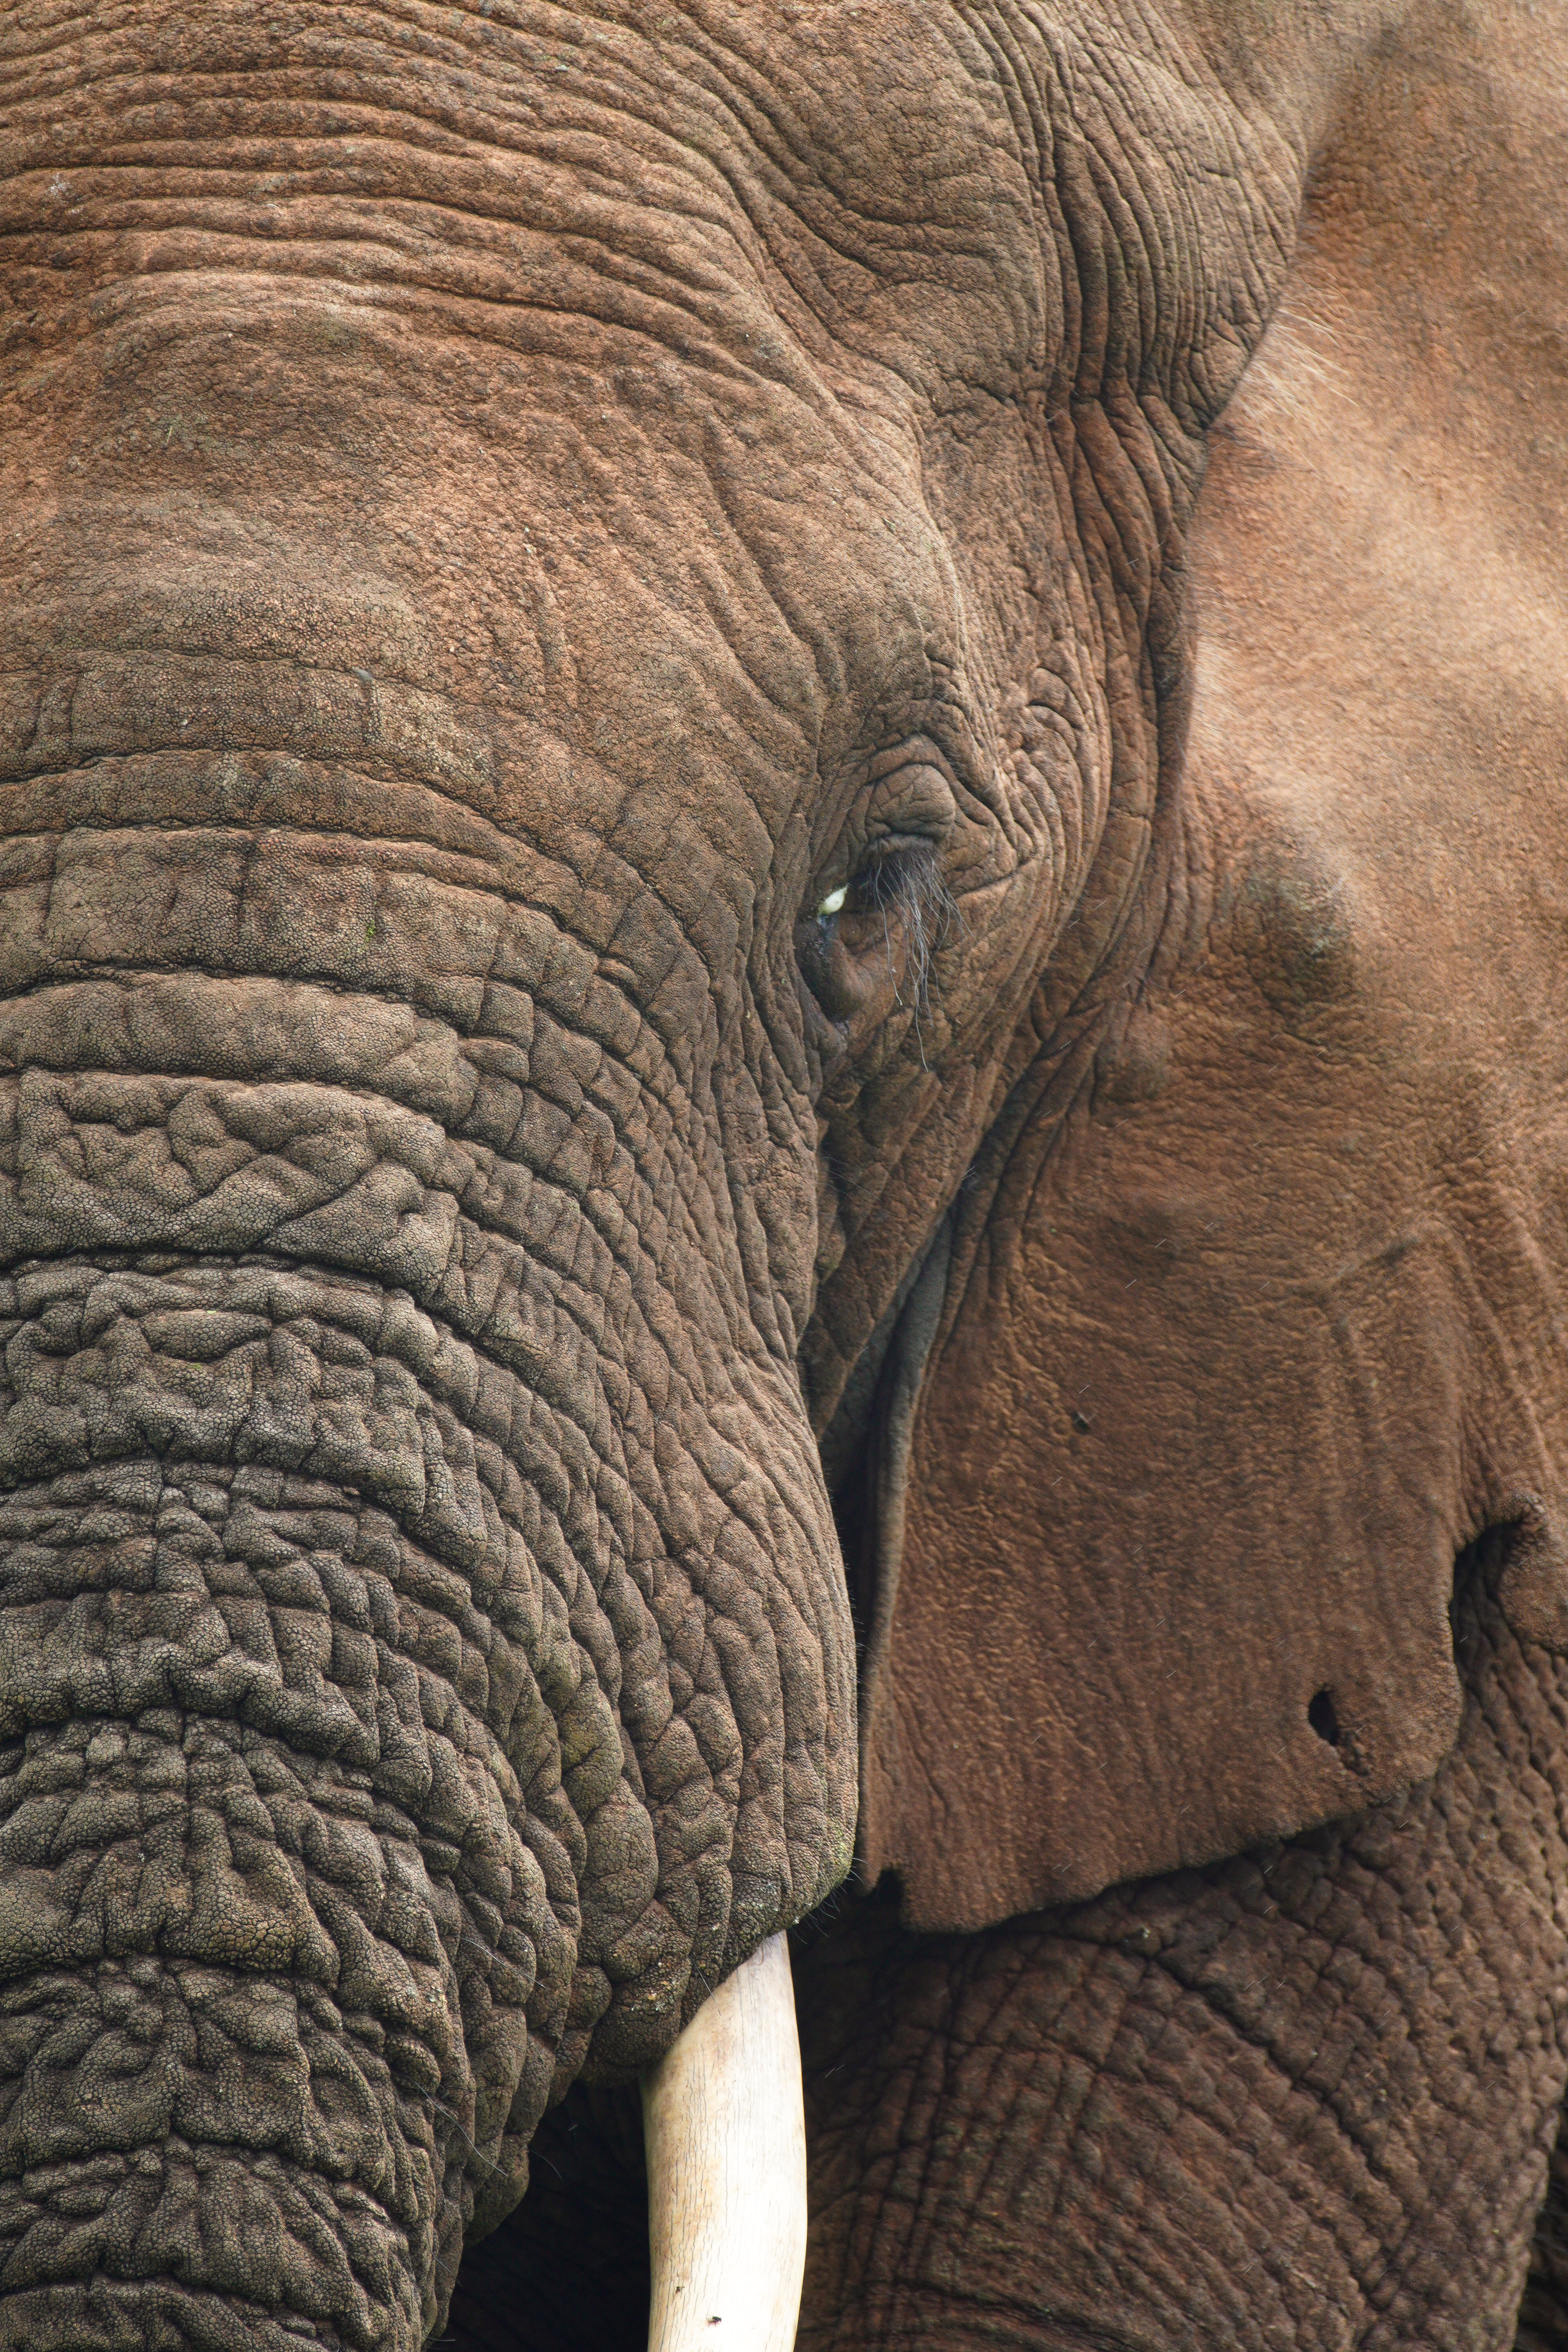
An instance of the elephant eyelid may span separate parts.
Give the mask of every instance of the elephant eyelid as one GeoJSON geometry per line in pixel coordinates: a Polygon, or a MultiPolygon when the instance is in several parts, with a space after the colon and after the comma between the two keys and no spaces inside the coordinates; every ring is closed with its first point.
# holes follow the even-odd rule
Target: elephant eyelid
{"type": "Polygon", "coordinates": [[[814,908],[814,919],[826,922],[847,909],[852,900],[857,913],[896,908],[918,920],[940,904],[949,913],[952,912],[950,898],[937,866],[937,844],[914,837],[894,837],[881,840],[845,882],[826,895],[814,908]]]}

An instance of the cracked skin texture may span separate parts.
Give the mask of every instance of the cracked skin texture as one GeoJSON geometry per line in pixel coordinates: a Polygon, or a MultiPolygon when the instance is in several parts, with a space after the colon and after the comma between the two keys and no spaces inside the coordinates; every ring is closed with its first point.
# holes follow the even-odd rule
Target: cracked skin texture
{"type": "Polygon", "coordinates": [[[1555,2340],[1563,1846],[1562,876],[1563,31],[1527,5],[1216,0],[453,7],[25,3],[5,28],[0,337],[0,2343],[36,2352],[410,2352],[429,2336],[537,2352],[640,2333],[634,2081],[729,1968],[823,1903],[852,1858],[885,1889],[819,1916],[798,1952],[816,2203],[803,2343],[1495,2347],[1555,2340]]]}

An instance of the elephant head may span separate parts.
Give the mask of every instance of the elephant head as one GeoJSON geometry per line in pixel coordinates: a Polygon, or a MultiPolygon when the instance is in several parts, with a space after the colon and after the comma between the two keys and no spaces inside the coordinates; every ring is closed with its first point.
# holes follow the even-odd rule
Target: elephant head
{"type": "Polygon", "coordinates": [[[1451,1223],[1409,1246],[1399,1182],[1298,1199],[1299,1095],[1350,1057],[1375,1124],[1402,1038],[1344,876],[1286,823],[1207,869],[1179,787],[1192,688],[1186,547],[1209,435],[1271,315],[1340,80],[1395,10],[876,2],[250,7],[140,0],[75,22],[25,5],[9,51],[0,1062],[1,1753],[0,2344],[416,2347],[441,2317],[461,2243],[516,2201],[537,2119],[573,2078],[625,2079],[659,2060],[715,1987],[846,1873],[858,1814],[857,1638],[833,1502],[867,1637],[863,1857],[903,1873],[913,1917],[960,1926],[1326,1816],[1430,1767],[1453,1720],[1442,1576],[1482,1506],[1528,1517],[1552,1560],[1549,1447],[1480,1474],[1447,1338],[1468,1296],[1451,1223]],[[1193,1071],[1247,1060],[1222,1202],[1182,1173],[1193,1071]],[[1083,1368],[1085,1302],[1163,1284],[1177,1339],[1083,1368]],[[1205,890],[1231,945],[1222,1001],[1147,1011],[1205,890]],[[1089,1224],[1057,1231],[1047,1150],[1099,1203],[1089,1224]],[[1242,1643],[1258,1669],[1227,1708],[1204,1679],[1242,1643]],[[1205,1352],[1262,1282],[1244,1349],[1205,1352]],[[1037,1472],[1047,1447],[1071,1465],[1069,1508],[1037,1472]],[[1324,1410],[1292,1447],[1304,1378],[1324,1410]]]}

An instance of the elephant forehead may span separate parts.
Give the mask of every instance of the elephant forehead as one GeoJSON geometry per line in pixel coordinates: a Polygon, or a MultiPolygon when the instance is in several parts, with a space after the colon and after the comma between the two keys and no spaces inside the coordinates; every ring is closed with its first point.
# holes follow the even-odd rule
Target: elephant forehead
{"type": "MultiPolygon", "coordinates": [[[[307,7],[280,30],[216,0],[184,26],[90,26],[80,82],[50,101],[47,136],[19,111],[25,183],[37,174],[17,269],[64,334],[19,394],[16,463],[57,457],[54,497],[30,497],[14,560],[59,589],[58,617],[23,593],[24,736],[51,692],[69,702],[82,647],[189,646],[203,599],[225,647],[275,662],[270,741],[291,740],[333,657],[384,710],[405,687],[544,726],[597,763],[616,794],[651,786],[661,809],[698,798],[736,831],[713,848],[735,885],[738,919],[812,778],[859,746],[873,698],[888,740],[916,730],[928,702],[971,704],[962,648],[1001,642],[966,613],[952,547],[927,503],[929,425],[977,391],[1014,395],[1049,363],[1061,317],[1063,175],[1041,176],[1052,110],[1104,146],[1114,137],[1108,73],[1076,32],[1070,75],[1041,33],[901,1],[574,18],[521,6],[444,18],[440,36],[377,12],[307,7]],[[135,169],[107,142],[109,118],[133,127],[135,169]]],[[[417,717],[451,769],[486,764],[488,719],[449,727],[432,702],[417,717]]],[[[525,819],[556,789],[543,764],[531,777],[525,819]]],[[[1104,211],[1077,166],[1072,204],[1104,211]]],[[[168,722],[182,745],[196,732],[185,709],[168,722]]],[[[258,741],[247,721],[216,740],[258,741]]]]}
{"type": "Polygon", "coordinates": [[[311,5],[271,24],[232,0],[211,0],[197,10],[90,26],[80,36],[88,72],[18,128],[26,164],[51,173],[53,227],[73,235],[119,226],[166,268],[199,240],[288,246],[295,272],[450,295],[469,305],[524,303],[552,314],[551,327],[619,316],[661,342],[719,327],[729,342],[738,299],[763,315],[788,278],[805,310],[852,317],[889,285],[921,283],[929,351],[950,351],[966,306],[974,316],[956,341],[988,351],[1027,289],[1031,204],[1019,133],[1003,94],[1009,58],[953,11],[892,0],[820,6],[616,7],[579,12],[522,4],[447,10],[438,34],[394,11],[311,5]],[[111,117],[135,143],[132,181],[96,135],[111,117]]]}
{"type": "Polygon", "coordinates": [[[817,769],[853,741],[871,685],[893,730],[914,731],[928,702],[963,700],[962,601],[949,554],[925,502],[916,440],[891,428],[858,438],[826,385],[812,395],[747,366],[725,372],[601,323],[594,344],[510,351],[387,319],[379,301],[330,284],[261,280],[203,264],[171,284],[142,273],[102,332],[89,320],[0,458],[3,471],[52,464],[51,493],[0,513],[0,569],[15,582],[12,693],[0,715],[0,762],[33,767],[153,749],[286,748],[414,779],[503,825],[523,821],[604,833],[629,794],[653,789],[666,816],[700,800],[713,854],[738,882],[767,867],[783,823],[817,769]],[[701,790],[720,772],[736,789],[701,790]]]}
{"type": "Polygon", "coordinates": [[[915,0],[772,1],[698,10],[634,0],[581,14],[519,1],[446,11],[439,33],[398,12],[310,5],[274,23],[230,0],[196,10],[92,24],[79,35],[83,72],[36,105],[18,90],[14,139],[26,236],[15,261],[53,311],[61,266],[123,325],[123,280],[137,274],[179,299],[184,272],[233,273],[257,296],[269,277],[351,289],[353,302],[466,342],[576,352],[599,367],[606,330],[735,376],[769,377],[814,402],[826,381],[852,378],[856,408],[943,415],[966,395],[1015,399],[1048,382],[1067,338],[1096,371],[1130,341],[1166,366],[1205,331],[1207,311],[1254,311],[1293,216],[1295,172],[1281,142],[1239,111],[1201,51],[1140,10],[1133,24],[1078,0],[1022,11],[1001,0],[964,11],[915,0]]]}

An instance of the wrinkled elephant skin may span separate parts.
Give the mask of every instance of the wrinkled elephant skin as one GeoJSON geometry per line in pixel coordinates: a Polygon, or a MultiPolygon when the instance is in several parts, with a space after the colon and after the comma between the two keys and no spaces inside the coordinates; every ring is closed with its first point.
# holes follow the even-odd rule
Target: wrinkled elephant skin
{"type": "Polygon", "coordinates": [[[605,2348],[645,2312],[591,2250],[643,2226],[625,2104],[717,1987],[858,1869],[875,1882],[797,1939],[814,2200],[803,2345],[1506,2346],[1564,2084],[1568,1561],[1562,825],[1568,31],[1524,0],[749,0],[18,4],[0,37],[0,2345],[33,2352],[413,2352],[455,2313],[459,2342],[605,2348]]]}

